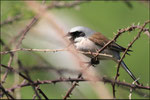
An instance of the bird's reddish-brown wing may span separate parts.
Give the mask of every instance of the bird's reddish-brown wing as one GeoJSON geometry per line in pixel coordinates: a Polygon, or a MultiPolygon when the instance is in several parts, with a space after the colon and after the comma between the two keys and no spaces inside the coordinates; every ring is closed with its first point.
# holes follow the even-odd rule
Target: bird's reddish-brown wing
{"type": "Polygon", "coordinates": [[[108,39],[103,35],[100,33],[98,32],[93,34],[88,38],[96,44],[96,45],[103,46],[108,42],[109,42],[109,39],[108,39]]]}
{"type": "MultiPolygon", "coordinates": [[[[95,44],[100,46],[103,47],[106,43],[110,41],[110,40],[100,33],[98,32],[94,34],[89,37],[89,39],[95,43],[95,44]]],[[[123,47],[114,42],[112,43],[108,46],[108,47],[113,50],[120,52],[126,51],[124,50],[127,49],[123,47]]],[[[130,50],[129,50],[127,51],[132,51],[130,50]]]]}

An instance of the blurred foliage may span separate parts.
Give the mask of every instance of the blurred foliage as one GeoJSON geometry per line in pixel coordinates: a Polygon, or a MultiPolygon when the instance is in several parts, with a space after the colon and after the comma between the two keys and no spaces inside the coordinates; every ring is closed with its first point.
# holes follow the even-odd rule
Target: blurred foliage
{"type": "Polygon", "coordinates": [[[9,17],[13,17],[17,15],[21,15],[19,14],[23,15],[21,19],[28,19],[33,17],[34,13],[35,12],[33,12],[29,9],[27,8],[25,3],[23,3],[23,1],[18,2],[20,1],[1,1],[1,21],[3,21],[9,18],[9,17]]]}
{"type": "MultiPolygon", "coordinates": [[[[111,1],[110,2],[100,1],[91,1],[93,2],[84,3],[78,6],[80,9],[73,8],[69,9],[71,8],[52,9],[53,13],[61,17],[61,15],[69,17],[73,20],[77,21],[74,27],[80,25],[89,27],[94,30],[102,32],[105,36],[110,37],[110,39],[114,36],[113,33],[114,31],[116,33],[118,29],[127,27],[134,23],[138,25],[138,22],[142,23],[149,19],[149,10],[147,5],[143,3],[134,1],[130,2],[133,7],[129,7],[123,2],[119,1],[115,2],[111,1]]],[[[25,19],[25,21],[16,22],[15,24],[9,25],[2,28],[2,33],[1,38],[7,43],[10,38],[16,34],[25,27],[27,22],[35,15],[24,2],[20,1],[1,1],[1,22],[11,17],[15,16],[19,14],[23,15],[22,19],[25,19]]],[[[132,48],[133,52],[130,52],[131,56],[126,56],[125,62],[137,77],[140,77],[140,81],[145,85],[149,84],[149,40],[148,36],[142,34],[139,40],[138,39],[132,48]]],[[[49,98],[62,98],[70,86],[68,83],[60,83],[53,85],[55,84],[41,85],[40,87],[49,98]]],[[[24,66],[31,67],[35,65],[42,65],[46,58],[42,58],[41,53],[20,52],[18,55],[24,66]]],[[[77,87],[73,93],[72,98],[99,98],[94,93],[91,87],[90,88],[87,82],[83,83],[81,82],[79,87],[77,87]],[[77,90],[80,89],[80,91],[77,90]]],[[[99,71],[105,75],[110,77],[114,77],[116,72],[116,68],[114,67],[116,63],[109,61],[101,62],[101,67],[97,67],[98,71],[99,71]]],[[[40,70],[29,73],[31,77],[32,75],[32,79],[35,80],[39,79],[42,80],[55,79],[59,77],[59,76],[50,71],[43,71],[40,70]]],[[[120,37],[117,42],[123,46],[127,47],[128,43],[133,40],[134,36],[136,35],[138,31],[132,31],[134,32],[124,34],[120,37]]],[[[22,98],[26,98],[27,99],[32,98],[34,92],[31,87],[25,87],[21,89],[21,94],[22,98]]],[[[129,89],[125,90],[117,86],[116,93],[118,98],[128,98],[129,93],[129,89]]],[[[123,81],[124,79],[128,82],[132,82],[132,80],[123,69],[120,69],[121,76],[118,78],[123,81]]],[[[7,83],[3,86],[8,87],[13,84],[14,78],[13,74],[9,74],[7,79],[7,83]]],[[[9,55],[1,56],[1,63],[7,64],[9,55]]],[[[133,93],[132,98],[136,98],[141,99],[146,98],[133,93]]],[[[106,85],[112,94],[112,89],[111,85],[106,84],[106,85]]],[[[28,45],[22,45],[25,47],[29,47],[32,43],[28,45]]],[[[50,65],[49,62],[45,65],[50,65]]],[[[66,24],[69,22],[64,23],[68,26],[70,26],[66,24]]],[[[40,43],[36,44],[37,45],[41,45],[40,43]]],[[[20,82],[23,80],[21,78],[20,82]]],[[[46,3],[49,4],[49,2],[46,3]]]]}

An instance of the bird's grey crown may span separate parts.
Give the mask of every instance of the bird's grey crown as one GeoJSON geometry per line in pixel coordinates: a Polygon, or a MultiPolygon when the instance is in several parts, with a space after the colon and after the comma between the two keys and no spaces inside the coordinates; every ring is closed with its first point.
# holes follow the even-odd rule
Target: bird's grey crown
{"type": "Polygon", "coordinates": [[[69,32],[71,33],[74,32],[79,31],[85,33],[86,35],[90,35],[96,32],[86,27],[82,26],[77,26],[75,27],[71,28],[69,32]]]}

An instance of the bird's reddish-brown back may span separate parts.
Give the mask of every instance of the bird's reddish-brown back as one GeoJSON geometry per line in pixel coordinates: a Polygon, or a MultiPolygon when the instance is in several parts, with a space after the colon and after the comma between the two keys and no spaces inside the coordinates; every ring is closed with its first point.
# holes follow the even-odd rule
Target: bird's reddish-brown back
{"type": "Polygon", "coordinates": [[[95,33],[89,37],[89,39],[98,45],[103,46],[110,40],[107,38],[99,32],[98,32],[96,33],[95,33]]]}

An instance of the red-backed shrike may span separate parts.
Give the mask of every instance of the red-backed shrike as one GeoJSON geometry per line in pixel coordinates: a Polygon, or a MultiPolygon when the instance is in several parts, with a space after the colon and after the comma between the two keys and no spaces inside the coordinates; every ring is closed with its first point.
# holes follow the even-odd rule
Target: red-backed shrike
{"type": "MultiPolygon", "coordinates": [[[[110,41],[110,40],[103,35],[99,32],[94,31],[86,27],[81,26],[77,26],[77,27],[72,28],[68,33],[67,35],[70,40],[73,44],[77,50],[85,52],[91,51],[89,52],[95,52],[101,49],[106,43],[110,41]]],[[[127,49],[123,47],[114,42],[112,43],[105,49],[100,53],[102,53],[110,55],[112,55],[112,56],[117,62],[120,58],[120,52],[123,52],[127,49]]],[[[137,82],[137,84],[140,84],[137,80],[136,78],[126,65],[122,60],[121,65],[125,70],[131,77],[133,80],[137,82]]],[[[104,59],[108,60],[111,58],[105,58],[99,57],[99,60],[104,59]]],[[[132,50],[127,50],[130,51],[132,50]]]]}

